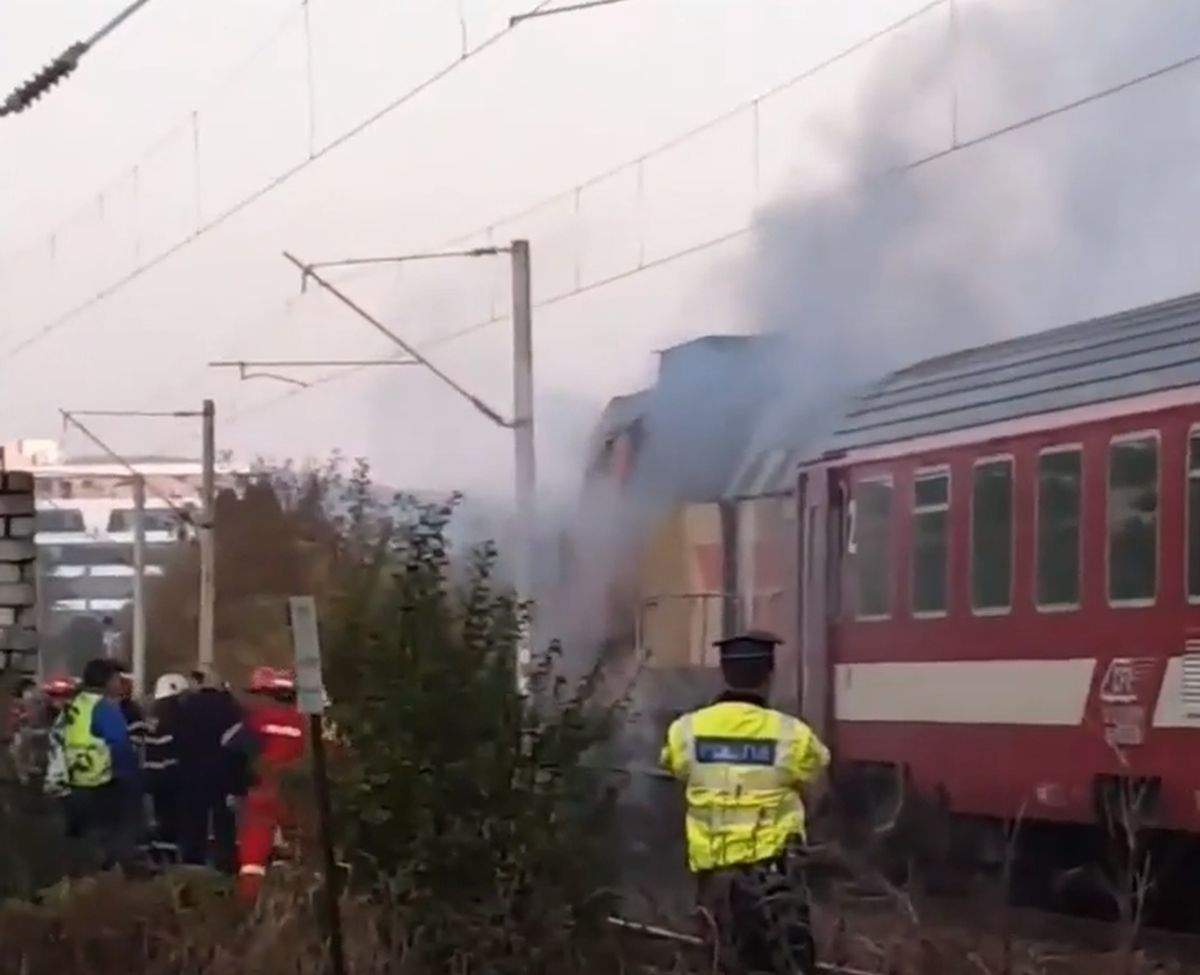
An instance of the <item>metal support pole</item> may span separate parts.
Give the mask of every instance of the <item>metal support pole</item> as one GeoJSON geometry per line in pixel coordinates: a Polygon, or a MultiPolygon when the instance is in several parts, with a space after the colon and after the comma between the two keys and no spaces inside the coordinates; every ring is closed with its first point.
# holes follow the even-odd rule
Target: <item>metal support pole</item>
{"type": "MultiPolygon", "coordinates": [[[[517,519],[517,567],[516,578],[518,595],[523,601],[532,599],[534,528],[536,512],[536,479],[531,301],[531,266],[528,240],[514,240],[511,244],[514,342],[514,402],[515,500],[517,519]]],[[[518,686],[523,688],[522,669],[529,659],[528,638],[521,648],[518,663],[518,686]]]]}
{"type": "Polygon", "coordinates": [[[310,738],[312,746],[314,781],[317,796],[320,832],[326,875],[326,902],[328,931],[330,946],[330,965],[331,975],[345,975],[346,971],[340,910],[339,876],[332,835],[332,816],[324,739],[323,720],[321,714],[312,714],[310,718],[310,738]]]}
{"type": "Polygon", "coordinates": [[[133,480],[134,518],[133,547],[134,582],[133,595],[132,650],[133,690],[135,698],[141,698],[146,692],[146,647],[145,574],[145,478],[139,474],[133,480]]]}
{"type": "Polygon", "coordinates": [[[210,668],[214,661],[215,566],[214,526],[215,516],[215,409],[213,400],[204,400],[202,413],[203,425],[202,519],[199,530],[200,560],[200,589],[198,659],[201,669],[210,668]]]}

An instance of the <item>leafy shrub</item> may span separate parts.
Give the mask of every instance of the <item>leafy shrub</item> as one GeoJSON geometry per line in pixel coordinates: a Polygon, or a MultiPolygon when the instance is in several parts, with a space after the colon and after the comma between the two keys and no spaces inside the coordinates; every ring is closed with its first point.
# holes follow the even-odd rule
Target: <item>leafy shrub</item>
{"type": "Polygon", "coordinates": [[[622,706],[597,701],[598,674],[589,675],[574,688],[556,674],[562,650],[555,644],[532,657],[527,697],[517,692],[515,664],[529,613],[496,578],[497,552],[490,544],[476,549],[462,568],[451,565],[445,532],[455,504],[429,506],[402,499],[389,508],[372,503],[365,468],[348,482],[337,585],[326,611],[325,642],[329,688],[344,747],[337,768],[339,821],[346,850],[359,876],[408,917],[420,956],[440,970],[506,972],[566,971],[582,967],[588,951],[600,941],[604,919],[611,909],[609,827],[613,796],[584,759],[606,737],[622,706]]]}

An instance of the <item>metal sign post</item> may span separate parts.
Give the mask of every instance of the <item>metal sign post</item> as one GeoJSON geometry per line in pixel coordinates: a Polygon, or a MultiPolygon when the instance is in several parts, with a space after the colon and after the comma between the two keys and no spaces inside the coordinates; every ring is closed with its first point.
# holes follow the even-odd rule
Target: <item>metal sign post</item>
{"type": "Polygon", "coordinates": [[[334,975],[346,975],[337,879],[337,866],[333,848],[331,803],[323,733],[324,692],[321,668],[321,657],[315,600],[310,596],[294,596],[289,598],[289,613],[294,645],[297,701],[297,710],[310,716],[310,737],[313,751],[314,783],[318,807],[321,841],[324,855],[331,970],[334,975]]]}

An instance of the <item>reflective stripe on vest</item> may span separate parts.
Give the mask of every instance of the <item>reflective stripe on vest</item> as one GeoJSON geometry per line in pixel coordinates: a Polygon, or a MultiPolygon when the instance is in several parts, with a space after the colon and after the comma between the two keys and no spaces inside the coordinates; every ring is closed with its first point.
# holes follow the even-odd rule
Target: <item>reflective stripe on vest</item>
{"type": "Polygon", "coordinates": [[[91,729],[95,709],[102,696],[85,690],[76,695],[67,707],[64,725],[64,750],[68,781],[72,788],[96,788],[109,783],[113,777],[111,752],[106,742],[94,735],[91,729]]]}
{"type": "Polygon", "coordinates": [[[778,858],[792,837],[804,835],[804,816],[796,779],[794,750],[801,736],[810,733],[800,721],[776,711],[738,702],[722,702],[680,718],[672,745],[679,774],[687,783],[687,837],[689,864],[695,872],[778,858]]]}
{"type": "Polygon", "coordinates": [[[288,725],[272,724],[268,723],[261,726],[261,730],[263,734],[292,738],[303,738],[303,732],[300,728],[288,725]]]}

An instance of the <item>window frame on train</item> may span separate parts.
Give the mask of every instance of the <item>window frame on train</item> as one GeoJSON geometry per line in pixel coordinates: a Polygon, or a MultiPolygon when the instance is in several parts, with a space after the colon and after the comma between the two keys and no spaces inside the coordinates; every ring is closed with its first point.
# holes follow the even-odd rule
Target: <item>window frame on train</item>
{"type": "Polygon", "coordinates": [[[896,556],[895,519],[895,478],[891,472],[864,476],[854,480],[852,485],[853,517],[853,532],[851,542],[854,561],[852,576],[854,580],[853,595],[854,617],[856,621],[865,622],[887,621],[892,618],[896,556]],[[863,613],[863,583],[866,575],[863,571],[864,508],[861,502],[860,491],[864,486],[885,485],[888,490],[887,516],[883,520],[886,530],[882,552],[884,557],[881,561],[872,563],[872,568],[881,564],[884,576],[881,590],[885,604],[883,613],[863,613]]]}
{"type": "Polygon", "coordinates": [[[909,547],[910,611],[914,619],[937,619],[946,617],[949,613],[950,593],[949,563],[953,540],[953,526],[951,522],[952,474],[949,463],[918,468],[913,474],[910,519],[909,547]],[[923,608],[918,605],[918,598],[921,591],[920,580],[920,560],[919,525],[922,518],[931,515],[940,515],[941,549],[941,604],[939,608],[923,608]],[[931,482],[942,480],[945,485],[944,500],[922,503],[918,496],[918,485],[922,482],[931,482]]]}
{"type": "Polygon", "coordinates": [[[1184,591],[1188,605],[1200,605],[1200,571],[1196,571],[1196,576],[1193,580],[1193,532],[1195,534],[1197,570],[1200,570],[1200,516],[1193,520],[1191,492],[1194,482],[1200,489],[1200,456],[1197,457],[1197,463],[1193,467],[1192,446],[1194,442],[1200,452],[1200,421],[1189,426],[1185,449],[1183,509],[1184,535],[1184,553],[1183,557],[1184,591]]]}
{"type": "Polygon", "coordinates": [[[1034,509],[1032,594],[1035,607],[1040,613],[1061,613],[1077,611],[1081,608],[1085,583],[1084,538],[1086,519],[1085,467],[1086,463],[1084,444],[1079,441],[1050,445],[1038,451],[1034,477],[1034,509]],[[1078,475],[1076,487],[1075,565],[1074,580],[1075,598],[1071,601],[1043,601],[1043,546],[1042,531],[1045,523],[1043,519],[1043,461],[1048,457],[1065,455],[1074,453],[1078,459],[1078,475]]]}
{"type": "Polygon", "coordinates": [[[1017,474],[1015,454],[1009,452],[978,457],[972,462],[969,522],[969,603],[972,615],[979,617],[1004,616],[1012,613],[1014,604],[1014,584],[1016,561],[1016,525],[1015,492],[1017,474]],[[978,474],[981,467],[1004,464],[1008,470],[1008,511],[1007,515],[1008,531],[1008,543],[1007,600],[1005,605],[996,604],[978,605],[977,600],[977,556],[979,552],[976,535],[976,516],[979,505],[978,492],[978,474]]]}
{"type": "Polygon", "coordinates": [[[1161,431],[1155,428],[1146,428],[1114,435],[1108,440],[1105,469],[1105,538],[1104,542],[1105,582],[1105,595],[1110,608],[1135,609],[1155,606],[1158,600],[1161,579],[1163,492],[1163,456],[1161,431]],[[1154,550],[1152,562],[1154,577],[1154,584],[1150,596],[1113,597],[1113,492],[1114,452],[1119,446],[1150,440],[1154,445],[1155,472],[1154,487],[1155,500],[1154,515],[1154,550]]]}

